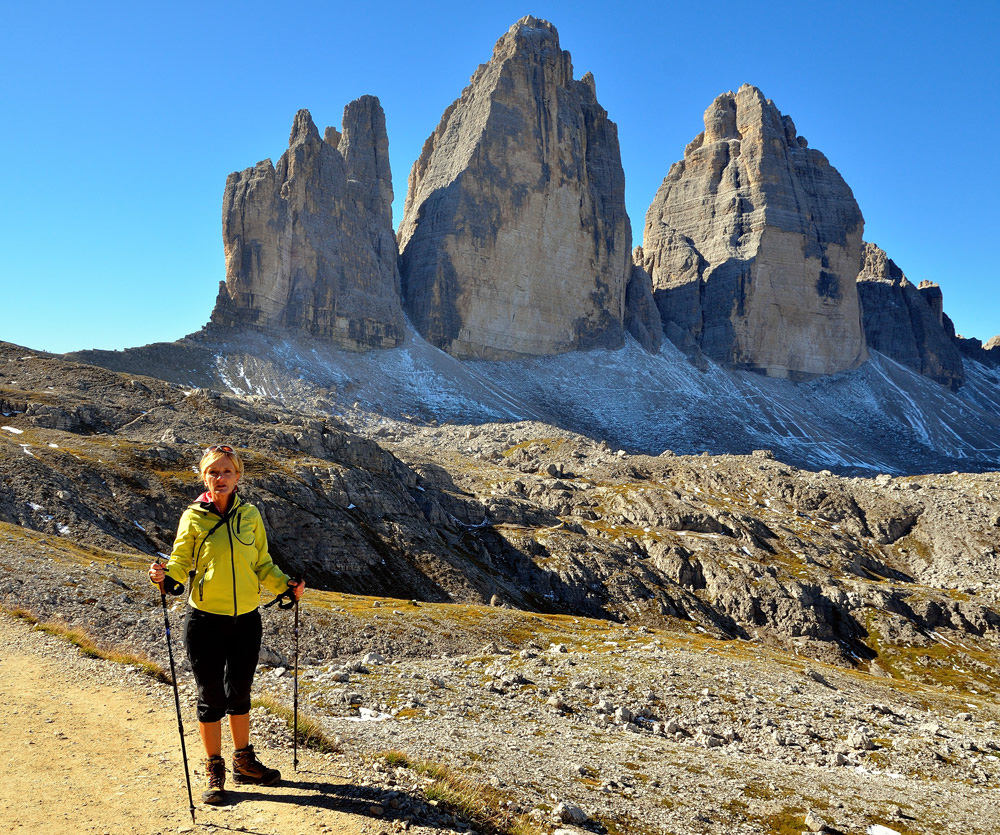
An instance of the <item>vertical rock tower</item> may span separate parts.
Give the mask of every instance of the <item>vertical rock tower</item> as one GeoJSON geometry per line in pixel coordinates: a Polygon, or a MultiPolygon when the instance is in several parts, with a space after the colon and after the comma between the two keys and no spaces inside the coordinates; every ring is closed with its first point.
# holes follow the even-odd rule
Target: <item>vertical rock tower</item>
{"type": "Polygon", "coordinates": [[[307,110],[300,110],[295,117],[288,148],[275,168],[269,159],[228,177],[223,202],[223,232],[227,280],[222,284],[211,320],[213,326],[305,334],[324,339],[340,347],[359,350],[398,345],[404,332],[396,247],[391,218],[392,189],[384,115],[378,99],[366,95],[345,107],[342,134],[330,127],[322,139],[307,110]]]}
{"type": "Polygon", "coordinates": [[[459,98],[447,109],[411,171],[403,221],[399,229],[404,304],[413,324],[428,341],[460,358],[506,359],[622,345],[625,287],[630,271],[631,231],[624,204],[624,179],[616,128],[597,101],[592,75],[574,81],[570,54],[560,49],[557,30],[546,21],[524,16],[497,42],[491,61],[480,66],[459,98]]]}
{"type": "Polygon", "coordinates": [[[915,287],[881,248],[865,242],[863,267],[857,279],[864,313],[863,322],[868,346],[954,390],[959,390],[966,377],[960,353],[954,342],[954,327],[943,311],[943,298],[939,285],[923,281],[915,287]]]}
{"type": "Polygon", "coordinates": [[[774,376],[802,379],[854,368],[867,358],[856,280],[861,263],[863,217],[850,189],[822,153],[808,148],[789,117],[783,115],[756,87],[747,85],[718,97],[704,114],[705,129],[685,150],[684,159],[671,167],[646,215],[642,256],[668,336],[683,347],[698,348],[714,360],[774,376]]]}

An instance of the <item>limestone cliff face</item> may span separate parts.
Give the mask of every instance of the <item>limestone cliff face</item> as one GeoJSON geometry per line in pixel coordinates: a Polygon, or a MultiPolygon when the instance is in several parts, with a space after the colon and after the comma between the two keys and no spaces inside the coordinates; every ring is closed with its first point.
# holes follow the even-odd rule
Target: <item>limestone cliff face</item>
{"type": "Polygon", "coordinates": [[[901,269],[876,245],[865,242],[863,267],[857,279],[864,314],[863,319],[867,344],[872,348],[954,390],[962,385],[965,375],[960,353],[954,341],[954,328],[943,312],[943,298],[939,286],[928,281],[916,286],[906,279],[901,269]]]}
{"type": "Polygon", "coordinates": [[[405,307],[414,325],[429,341],[460,358],[502,359],[622,345],[625,290],[630,271],[631,231],[624,204],[624,180],[616,128],[597,101],[593,77],[574,80],[570,54],[560,49],[556,28],[545,21],[525,16],[497,42],[491,61],[480,66],[459,98],[446,111],[412,168],[402,224],[398,232],[405,307]]]}
{"type": "Polygon", "coordinates": [[[688,144],[683,160],[672,165],[647,213],[644,234],[644,267],[652,278],[654,293],[667,335],[683,347],[699,349],[714,360],[780,377],[806,378],[856,367],[867,358],[855,279],[861,264],[863,218],[851,190],[823,154],[809,148],[792,123],[756,88],[745,84],[738,92],[720,95],[704,114],[705,131],[688,144]]]}
{"type": "Polygon", "coordinates": [[[395,240],[391,217],[392,190],[384,115],[377,98],[364,96],[345,107],[342,134],[330,127],[322,139],[307,110],[300,110],[295,117],[288,149],[275,168],[269,159],[228,177],[223,202],[223,234],[227,274],[210,321],[216,326],[309,334],[349,349],[396,346],[401,340],[404,326],[395,240]]]}

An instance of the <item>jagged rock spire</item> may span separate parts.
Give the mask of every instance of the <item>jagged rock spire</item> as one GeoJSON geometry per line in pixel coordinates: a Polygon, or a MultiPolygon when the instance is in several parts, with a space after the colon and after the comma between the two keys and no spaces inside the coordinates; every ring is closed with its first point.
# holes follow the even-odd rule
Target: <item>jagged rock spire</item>
{"type": "Polygon", "coordinates": [[[275,168],[269,159],[228,177],[223,202],[223,235],[226,258],[226,280],[221,286],[211,326],[308,334],[351,349],[395,346],[401,340],[404,328],[396,250],[391,221],[392,190],[384,116],[377,98],[365,96],[344,108],[343,134],[328,128],[324,141],[307,110],[300,110],[294,118],[288,149],[275,168]]]}

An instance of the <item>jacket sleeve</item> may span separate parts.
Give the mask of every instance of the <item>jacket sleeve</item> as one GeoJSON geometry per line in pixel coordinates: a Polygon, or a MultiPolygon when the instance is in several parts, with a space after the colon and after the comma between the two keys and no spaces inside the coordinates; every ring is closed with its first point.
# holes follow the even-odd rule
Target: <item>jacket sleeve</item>
{"type": "Polygon", "coordinates": [[[193,516],[190,510],[185,510],[181,517],[170,557],[165,567],[166,574],[179,583],[184,584],[188,581],[189,572],[192,566],[193,556],[197,541],[199,529],[194,522],[193,516]]]}
{"type": "Polygon", "coordinates": [[[267,537],[262,518],[257,510],[255,521],[256,528],[255,533],[255,545],[258,552],[258,556],[254,569],[260,584],[276,595],[280,594],[287,590],[289,582],[291,578],[275,565],[269,553],[267,537]]]}

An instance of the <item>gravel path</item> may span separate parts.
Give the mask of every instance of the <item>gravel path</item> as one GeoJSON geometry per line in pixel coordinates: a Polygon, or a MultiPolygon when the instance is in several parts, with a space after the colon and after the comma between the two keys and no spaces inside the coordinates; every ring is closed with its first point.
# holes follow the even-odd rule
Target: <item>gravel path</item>
{"type": "MultiPolygon", "coordinates": [[[[356,789],[343,781],[341,763],[306,752],[300,756],[299,771],[293,774],[290,750],[258,745],[262,760],[281,769],[285,778],[277,787],[242,787],[230,792],[229,804],[215,808],[198,804],[203,779],[193,773],[197,827],[191,825],[171,690],[126,667],[83,657],[71,646],[7,616],[0,616],[0,733],[5,742],[0,758],[0,831],[38,835],[77,833],[154,833],[233,830],[281,835],[335,831],[344,835],[367,835],[381,831],[381,824],[360,810],[356,789]]],[[[184,718],[191,770],[201,769],[195,717],[189,712],[184,718]]]]}

